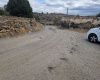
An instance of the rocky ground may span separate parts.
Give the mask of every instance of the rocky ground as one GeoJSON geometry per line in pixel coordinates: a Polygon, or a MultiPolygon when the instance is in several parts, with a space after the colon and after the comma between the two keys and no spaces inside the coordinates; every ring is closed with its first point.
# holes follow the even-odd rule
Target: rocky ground
{"type": "Polygon", "coordinates": [[[67,30],[60,30],[53,26],[46,26],[42,31],[34,33],[30,33],[23,36],[19,36],[18,38],[14,38],[2,39],[0,41],[0,80],[100,80],[100,43],[95,43],[97,44],[91,43],[86,39],[86,33],[80,33],[67,30]]]}
{"type": "Polygon", "coordinates": [[[34,20],[35,19],[28,18],[14,17],[0,16],[0,38],[9,37],[13,37],[17,36],[30,32],[38,31],[42,29],[41,25],[34,20]]]}

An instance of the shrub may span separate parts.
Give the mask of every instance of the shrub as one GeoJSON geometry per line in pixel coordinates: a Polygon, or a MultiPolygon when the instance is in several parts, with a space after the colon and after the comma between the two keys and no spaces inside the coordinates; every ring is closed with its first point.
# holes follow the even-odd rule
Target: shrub
{"type": "Polygon", "coordinates": [[[7,9],[6,10],[13,16],[23,17],[32,18],[33,16],[32,8],[31,8],[28,0],[9,0],[8,4],[7,5],[7,9]]]}
{"type": "Polygon", "coordinates": [[[10,14],[4,10],[0,9],[0,15],[4,15],[8,16],[10,14]]]}
{"type": "Polygon", "coordinates": [[[69,28],[69,23],[65,21],[62,21],[61,23],[61,27],[64,28],[69,28]]]}
{"type": "Polygon", "coordinates": [[[0,8],[0,15],[4,15],[4,10],[1,10],[0,8]]]}
{"type": "Polygon", "coordinates": [[[40,17],[37,15],[33,15],[33,19],[34,17],[36,21],[40,21],[40,17]]]}
{"type": "Polygon", "coordinates": [[[59,18],[55,18],[53,22],[55,24],[53,25],[59,26],[61,21],[61,19],[59,18]]]}

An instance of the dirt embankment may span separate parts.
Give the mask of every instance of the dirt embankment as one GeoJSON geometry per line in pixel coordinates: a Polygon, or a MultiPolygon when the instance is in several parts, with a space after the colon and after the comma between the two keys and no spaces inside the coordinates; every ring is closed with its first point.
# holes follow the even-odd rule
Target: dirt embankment
{"type": "Polygon", "coordinates": [[[38,31],[42,29],[41,24],[40,24],[33,19],[29,18],[25,18],[15,17],[9,17],[5,16],[7,17],[1,16],[0,17],[0,38],[9,37],[13,37],[24,34],[30,32],[38,31]]]}

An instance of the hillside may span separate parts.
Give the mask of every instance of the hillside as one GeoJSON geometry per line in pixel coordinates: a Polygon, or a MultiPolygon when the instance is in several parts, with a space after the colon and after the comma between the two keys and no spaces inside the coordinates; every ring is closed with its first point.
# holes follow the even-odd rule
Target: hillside
{"type": "Polygon", "coordinates": [[[62,22],[65,26],[66,27],[73,28],[88,29],[95,28],[96,27],[100,27],[100,18],[95,16],[84,16],[70,15],[63,14],[59,13],[60,14],[56,13],[51,13],[47,14],[41,13],[34,13],[34,15],[36,15],[40,18],[39,22],[42,24],[47,25],[56,25],[55,22],[55,20],[57,24],[58,22],[59,26],[65,27],[64,26],[62,26],[62,22]]]}

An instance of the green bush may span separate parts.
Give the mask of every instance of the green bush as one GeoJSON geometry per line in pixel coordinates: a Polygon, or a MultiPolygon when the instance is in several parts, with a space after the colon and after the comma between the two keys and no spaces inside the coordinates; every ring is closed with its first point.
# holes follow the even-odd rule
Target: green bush
{"type": "Polygon", "coordinates": [[[59,26],[61,21],[61,18],[55,18],[53,21],[54,25],[59,26]]]}
{"type": "Polygon", "coordinates": [[[0,15],[4,15],[8,16],[10,14],[4,10],[0,9],[0,15]]]}
{"type": "Polygon", "coordinates": [[[4,15],[4,10],[1,10],[0,8],[0,15],[4,15]]]}
{"type": "Polygon", "coordinates": [[[28,0],[9,0],[8,4],[7,5],[7,9],[6,9],[9,13],[10,15],[14,16],[23,17],[32,18],[33,16],[32,8],[31,8],[28,0]]]}
{"type": "Polygon", "coordinates": [[[33,15],[33,19],[34,17],[36,21],[40,21],[40,17],[37,15],[33,15]]]}

